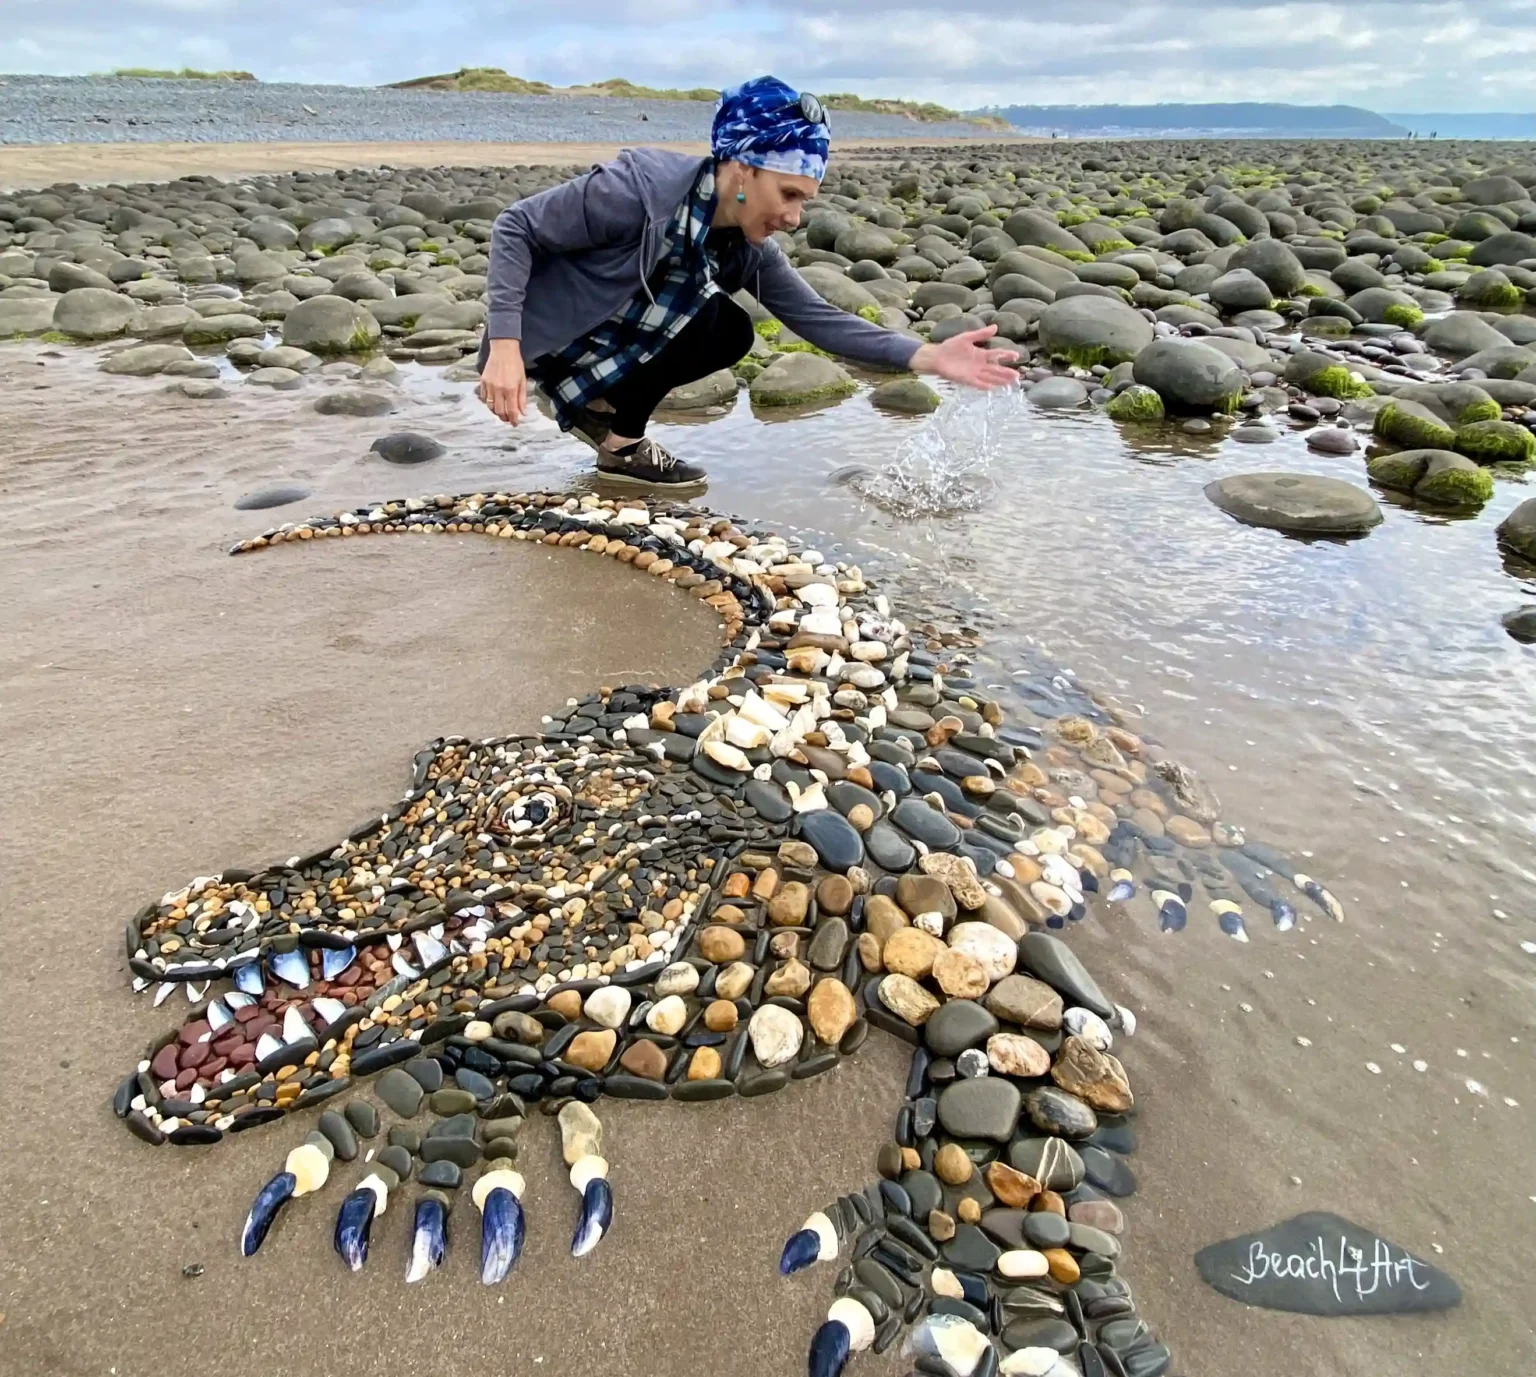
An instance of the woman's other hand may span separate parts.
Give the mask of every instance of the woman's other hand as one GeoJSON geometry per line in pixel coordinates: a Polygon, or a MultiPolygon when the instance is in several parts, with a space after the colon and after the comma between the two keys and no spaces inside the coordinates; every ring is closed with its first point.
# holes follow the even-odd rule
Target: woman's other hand
{"type": "Polygon", "coordinates": [[[527,411],[527,381],[519,341],[514,339],[492,339],[487,362],[482,372],[478,392],[481,399],[496,416],[515,427],[527,411]]]}

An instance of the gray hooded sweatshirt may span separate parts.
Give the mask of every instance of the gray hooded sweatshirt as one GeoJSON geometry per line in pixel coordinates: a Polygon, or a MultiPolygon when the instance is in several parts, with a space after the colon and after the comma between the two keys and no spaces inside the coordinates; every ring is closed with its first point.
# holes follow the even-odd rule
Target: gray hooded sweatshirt
{"type": "MultiPolygon", "coordinates": [[[[519,339],[525,363],[561,349],[610,317],[641,290],[662,256],[667,224],[709,159],[667,151],[637,147],[576,178],[512,204],[495,219],[488,274],[488,321],[479,363],[484,368],[492,338],[519,339]]],[[[799,335],[831,353],[874,364],[905,368],[922,342],[850,314],[824,301],[789,263],[778,244],[770,239],[760,246],[747,243],[743,284],[764,307],[799,335]]]]}

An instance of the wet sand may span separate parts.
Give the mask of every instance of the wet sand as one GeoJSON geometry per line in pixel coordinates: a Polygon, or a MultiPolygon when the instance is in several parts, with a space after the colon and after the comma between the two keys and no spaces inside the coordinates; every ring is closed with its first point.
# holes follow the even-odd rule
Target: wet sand
{"type": "MultiPolygon", "coordinates": [[[[437,734],[489,735],[536,728],[541,711],[602,682],[687,682],[713,658],[717,624],[700,604],[608,561],[475,538],[354,542],[231,560],[226,544],[288,513],[232,512],[231,499],[273,477],[306,477],[340,465],[319,507],[414,491],[433,480],[359,457],[387,422],[309,417],[292,401],[207,408],[61,365],[70,381],[44,389],[35,350],[0,350],[0,424],[9,438],[0,480],[0,578],[8,606],[0,669],[0,756],[8,765],[0,822],[9,855],[0,888],[7,958],[0,968],[0,1075],[6,1112],[0,1122],[0,1373],[55,1374],[439,1372],[494,1350],[499,1374],[793,1372],[826,1299],[825,1276],[763,1297],[784,1231],[866,1172],[898,1094],[904,1059],[883,1041],[844,1073],[774,1100],[701,1107],[604,1105],[619,1213],[611,1238],[580,1264],[567,1255],[577,1200],[563,1174],[554,1123],[534,1118],[523,1137],[531,1238],[515,1278],[494,1295],[477,1284],[478,1224],[466,1196],[454,1220],[456,1257],[424,1288],[403,1287],[407,1209],[380,1221],[368,1274],[353,1279],[329,1251],[338,1190],[287,1217],[257,1260],[240,1260],[235,1243],[248,1201],[310,1125],[283,1124],[199,1151],[154,1150],[131,1139],[109,1113],[109,1092],[151,1036],[182,1019],[180,994],[159,1009],[129,992],[121,925],[143,901],[206,871],[304,852],[333,840],[399,796],[412,754],[437,734]]],[[[505,482],[516,487],[518,456],[504,454],[505,482]]]]}
{"type": "MultiPolygon", "coordinates": [[[[516,1275],[494,1295],[475,1281],[475,1222],[461,1205],[456,1257],[419,1290],[404,1288],[404,1212],[383,1219],[367,1274],[350,1278],[329,1250],[337,1191],[293,1207],[257,1260],[239,1260],[234,1243],[249,1200],[308,1124],[278,1125],[205,1150],[147,1149],[112,1120],[106,1098],[143,1043],[180,1016],[129,994],[120,924],[140,903],[191,876],[328,843],[398,794],[410,754],[433,735],[531,729],[541,708],[610,676],[684,679],[710,659],[713,626],[695,604],[591,558],[465,538],[347,542],[226,559],[225,544],[276,519],[372,497],[563,481],[584,466],[583,452],[539,420],[513,440],[458,388],[424,378],[390,419],[316,418],[314,383],[292,396],[249,389],[207,405],[163,398],[160,383],[98,378],[88,353],[17,346],[0,351],[0,423],[11,440],[0,476],[0,584],[14,593],[0,665],[0,752],[11,767],[0,810],[9,852],[0,897],[10,959],[1,965],[0,1231],[9,1265],[0,1279],[0,1373],[198,1373],[251,1364],[255,1345],[293,1374],[442,1369],[494,1352],[497,1373],[794,1374],[830,1295],[831,1268],[779,1283],[772,1266],[783,1238],[810,1210],[867,1179],[898,1102],[906,1057],[882,1036],[834,1075],[767,1100],[694,1107],[604,1105],[619,1205],[614,1233],[582,1263],[566,1255],[576,1199],[560,1171],[554,1126],[532,1121],[525,1136],[531,1242],[516,1275]],[[452,452],[425,470],[395,470],[362,456],[372,437],[394,427],[429,430],[452,452]],[[313,484],[313,500],[272,514],[229,510],[239,492],[285,478],[313,484]]],[[[1080,954],[1143,1025],[1123,1054],[1138,1095],[1141,1193],[1127,1203],[1125,1274],[1186,1377],[1513,1373],[1531,1369],[1531,1043],[1530,982],[1489,973],[1474,946],[1433,944],[1419,922],[1430,895],[1397,905],[1391,869],[1334,846],[1306,783],[1270,799],[1263,776],[1220,782],[1227,746],[1170,706],[1148,724],[1218,782],[1233,811],[1282,844],[1309,839],[1351,918],[1240,946],[1204,931],[1165,941],[1125,916],[1098,917],[1073,932],[1080,954]],[[1308,1209],[1333,1209],[1443,1266],[1468,1293],[1461,1311],[1416,1319],[1323,1320],[1245,1309],[1202,1286],[1190,1258],[1202,1246],[1308,1209]],[[1458,1088],[1467,1075],[1495,1090],[1485,1101],[1458,1088]]],[[[811,506],[763,493],[794,460],[810,493],[846,448],[836,429],[863,401],[806,422],[800,446],[742,413],[687,434],[717,474],[714,507],[811,506]]],[[[1445,896],[1443,928],[1454,938],[1471,897],[1445,896]]],[[[858,1362],[873,1377],[908,1370],[895,1356],[858,1362]]]]}
{"type": "MultiPolygon", "coordinates": [[[[388,165],[402,167],[589,164],[609,160],[623,148],[646,142],[638,139],[630,143],[363,142],[142,143],[0,145],[0,192],[41,187],[60,182],[92,184],[165,180],[196,174],[232,179],[259,173],[330,170],[388,165]]],[[[907,139],[837,140],[836,148],[842,151],[910,146],[959,146],[978,142],[916,136],[907,139]]],[[[702,155],[709,150],[705,143],[666,143],[668,149],[702,155]]],[[[1038,140],[1000,135],[1000,141],[1026,143],[1038,140]]]]}

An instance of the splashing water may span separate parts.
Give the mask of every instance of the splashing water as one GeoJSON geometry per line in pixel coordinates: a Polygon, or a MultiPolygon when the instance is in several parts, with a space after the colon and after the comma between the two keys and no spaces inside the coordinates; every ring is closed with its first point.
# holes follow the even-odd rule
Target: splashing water
{"type": "Polygon", "coordinates": [[[855,490],[882,510],[902,520],[945,518],[979,510],[995,486],[990,473],[1001,420],[1019,409],[1023,394],[1014,386],[987,392],[967,390],[947,398],[926,424],[921,425],[903,442],[894,461],[876,473],[867,473],[854,481],[855,490]]]}

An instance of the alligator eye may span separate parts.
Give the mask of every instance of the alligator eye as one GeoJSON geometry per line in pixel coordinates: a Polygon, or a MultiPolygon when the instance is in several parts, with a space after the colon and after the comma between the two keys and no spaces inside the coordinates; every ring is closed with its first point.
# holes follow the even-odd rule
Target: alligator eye
{"type": "Polygon", "coordinates": [[[564,806],[556,796],[546,790],[516,798],[502,813],[502,826],[515,838],[531,838],[542,835],[550,826],[559,822],[564,814],[564,806]]]}

